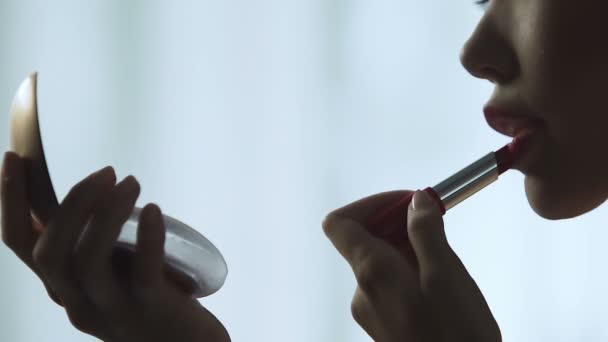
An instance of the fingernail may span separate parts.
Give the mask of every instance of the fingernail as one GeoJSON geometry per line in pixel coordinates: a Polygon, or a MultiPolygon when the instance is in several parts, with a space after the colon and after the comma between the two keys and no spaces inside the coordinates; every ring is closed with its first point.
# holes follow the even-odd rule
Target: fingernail
{"type": "Polygon", "coordinates": [[[412,210],[419,210],[431,208],[434,204],[433,200],[430,197],[425,191],[422,191],[418,190],[413,197],[411,204],[412,208],[412,210]]]}

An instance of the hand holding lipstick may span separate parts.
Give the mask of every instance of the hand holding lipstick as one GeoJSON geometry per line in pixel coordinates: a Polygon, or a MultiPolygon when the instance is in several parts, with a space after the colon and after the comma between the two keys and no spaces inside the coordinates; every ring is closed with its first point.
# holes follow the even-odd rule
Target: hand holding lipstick
{"type": "Polygon", "coordinates": [[[441,212],[438,205],[424,192],[417,192],[407,212],[407,229],[409,240],[402,240],[403,245],[396,245],[394,238],[378,238],[370,233],[366,223],[372,215],[382,208],[409,195],[411,191],[394,191],[365,198],[330,213],[323,223],[325,233],[352,268],[358,283],[352,302],[351,308],[354,319],[375,341],[501,341],[500,330],[479,289],[458,257],[450,247],[445,234],[441,212]]]}

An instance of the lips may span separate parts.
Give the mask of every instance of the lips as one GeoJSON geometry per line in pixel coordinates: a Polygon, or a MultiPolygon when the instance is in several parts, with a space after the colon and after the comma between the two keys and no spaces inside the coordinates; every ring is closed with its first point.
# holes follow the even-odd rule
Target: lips
{"type": "Polygon", "coordinates": [[[523,135],[527,135],[530,131],[534,131],[541,123],[539,119],[524,115],[509,113],[498,108],[489,106],[483,109],[487,123],[495,130],[500,133],[510,137],[515,137],[523,135]]]}

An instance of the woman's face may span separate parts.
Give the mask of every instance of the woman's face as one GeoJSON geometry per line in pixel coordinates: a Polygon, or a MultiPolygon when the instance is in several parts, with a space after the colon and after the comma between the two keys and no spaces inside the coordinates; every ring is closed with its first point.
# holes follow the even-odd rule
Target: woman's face
{"type": "Polygon", "coordinates": [[[490,103],[507,108],[518,108],[519,113],[541,118],[541,127],[534,135],[529,151],[520,169],[526,175],[525,186],[528,199],[533,209],[542,217],[556,219],[573,217],[594,209],[605,201],[608,196],[608,21],[608,0],[490,0],[484,16],[462,51],[461,60],[466,69],[476,77],[487,79],[496,85],[490,103]]]}

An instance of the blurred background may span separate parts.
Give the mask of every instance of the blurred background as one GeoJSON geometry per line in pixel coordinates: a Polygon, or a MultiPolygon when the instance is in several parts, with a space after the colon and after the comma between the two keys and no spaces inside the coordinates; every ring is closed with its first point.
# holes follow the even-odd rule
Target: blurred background
{"type": "MultiPolygon", "coordinates": [[[[349,268],[322,233],[321,222],[328,211],[370,194],[393,189],[416,189],[435,184],[476,159],[509,141],[488,128],[480,110],[492,91],[491,83],[471,78],[458,62],[459,50],[484,12],[471,1],[357,0],[94,1],[1,0],[0,5],[0,106],[7,115],[0,122],[0,147],[8,149],[8,111],[17,86],[33,70],[39,71],[39,97],[41,128],[51,175],[60,201],[76,182],[105,165],[113,165],[121,178],[133,173],[143,186],[137,206],[157,202],[164,212],[193,226],[215,243],[228,261],[229,274],[224,288],[202,302],[225,323],[234,341],[370,341],[350,316],[350,301],[356,284],[349,268]]],[[[608,256],[605,206],[577,219],[550,223],[537,217],[527,205],[520,172],[510,172],[489,188],[450,211],[445,220],[449,240],[482,289],[502,329],[504,341],[599,341],[608,338],[607,296],[608,274],[603,268],[608,256]]],[[[0,341],[96,341],[72,328],[64,312],[48,298],[39,280],[3,244],[0,248],[0,341]]]]}

